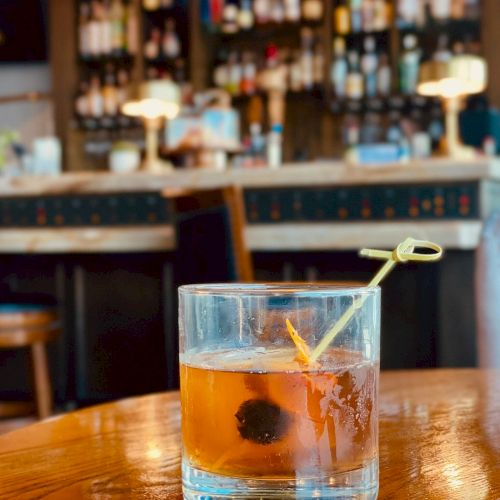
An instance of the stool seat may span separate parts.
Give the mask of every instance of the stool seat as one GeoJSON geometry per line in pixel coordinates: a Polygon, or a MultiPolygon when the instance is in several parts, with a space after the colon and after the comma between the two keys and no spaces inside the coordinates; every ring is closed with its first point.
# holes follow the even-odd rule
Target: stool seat
{"type": "MultiPolygon", "coordinates": [[[[46,349],[46,343],[55,339],[60,332],[57,310],[53,301],[43,299],[37,302],[33,296],[21,297],[17,295],[10,297],[0,297],[0,349],[7,349],[30,348],[37,410],[39,418],[47,418],[52,412],[52,391],[49,374],[46,349]]],[[[1,403],[0,408],[0,415],[13,416],[13,408],[22,408],[18,403],[1,403]]]]}

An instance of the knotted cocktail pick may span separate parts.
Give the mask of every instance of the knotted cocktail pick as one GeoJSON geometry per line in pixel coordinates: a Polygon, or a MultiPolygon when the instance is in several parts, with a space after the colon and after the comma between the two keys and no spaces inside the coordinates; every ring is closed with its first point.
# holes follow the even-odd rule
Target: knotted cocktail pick
{"type": "MultiPolygon", "coordinates": [[[[368,249],[363,249],[359,252],[359,256],[383,260],[386,261],[374,277],[367,286],[372,287],[377,286],[384,279],[397,263],[416,262],[430,262],[439,260],[442,257],[443,251],[441,247],[435,243],[427,241],[414,239],[410,237],[405,240],[396,247],[392,252],[388,251],[368,249]],[[423,249],[432,250],[434,253],[416,253],[417,249],[423,249]]],[[[363,296],[353,301],[352,305],[344,313],[330,330],[325,334],[323,338],[310,355],[308,355],[309,349],[305,347],[305,342],[287,319],[287,327],[289,332],[293,329],[292,339],[298,348],[302,358],[309,363],[314,363],[323,353],[336,337],[348,324],[352,318],[356,310],[361,307],[368,296],[363,296]]]]}

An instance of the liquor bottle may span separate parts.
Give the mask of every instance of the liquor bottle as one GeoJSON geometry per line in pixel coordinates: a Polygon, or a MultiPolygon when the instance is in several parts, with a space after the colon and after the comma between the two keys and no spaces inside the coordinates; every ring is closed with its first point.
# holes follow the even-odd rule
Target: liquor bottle
{"type": "Polygon", "coordinates": [[[334,54],[334,58],[331,69],[331,80],[335,96],[340,99],[344,98],[346,93],[346,80],[348,72],[348,63],[346,57],[345,39],[338,37],[334,39],[334,45],[333,50],[334,54]]]}
{"type": "Polygon", "coordinates": [[[93,75],[90,80],[89,90],[88,95],[89,109],[90,115],[94,118],[99,119],[103,117],[104,111],[104,101],[102,93],[101,84],[99,77],[97,75],[93,75]]]}
{"type": "Polygon", "coordinates": [[[120,69],[117,74],[117,100],[120,111],[122,107],[129,99],[130,97],[130,79],[128,73],[125,69],[120,69]]]}
{"type": "Polygon", "coordinates": [[[300,20],[301,12],[300,0],[284,0],[285,19],[290,22],[297,22],[300,20]]]}
{"type": "Polygon", "coordinates": [[[451,0],[432,0],[431,7],[432,14],[433,18],[439,21],[445,21],[449,19],[451,15],[451,0]]]}
{"type": "Polygon", "coordinates": [[[360,119],[358,114],[352,113],[348,113],[345,117],[343,125],[342,130],[343,141],[346,147],[352,147],[357,145],[360,141],[360,119]]]}
{"type": "Polygon", "coordinates": [[[121,0],[113,0],[111,4],[110,13],[110,17],[112,29],[112,41],[111,45],[112,51],[115,55],[120,55],[123,51],[125,44],[125,26],[124,22],[125,16],[125,11],[121,0]]]}
{"type": "Polygon", "coordinates": [[[158,58],[160,54],[161,34],[160,30],[157,28],[153,28],[149,38],[145,45],[144,50],[144,55],[146,59],[153,60],[158,58]]]}
{"type": "Polygon", "coordinates": [[[159,9],[161,5],[160,2],[160,0],[143,0],[142,4],[144,9],[148,11],[154,11],[159,9]]]}
{"type": "Polygon", "coordinates": [[[377,94],[377,76],[378,58],[375,51],[376,47],[375,37],[369,36],[364,39],[364,53],[361,58],[361,68],[364,78],[364,83],[365,95],[368,97],[375,97],[377,94]]]}
{"type": "Polygon", "coordinates": [[[382,131],[380,115],[373,112],[369,112],[365,114],[363,122],[360,129],[360,142],[364,144],[374,144],[382,141],[381,135],[382,131]]]}
{"type": "Polygon", "coordinates": [[[451,8],[451,12],[450,14],[452,19],[464,19],[466,15],[466,0],[452,0],[451,8]]]}
{"type": "Polygon", "coordinates": [[[350,29],[350,16],[349,9],[347,5],[346,0],[339,0],[338,4],[334,11],[334,29],[337,34],[344,35],[349,33],[350,29]]]}
{"type": "Polygon", "coordinates": [[[391,68],[389,64],[389,58],[386,53],[382,53],[379,57],[379,65],[377,71],[377,87],[378,95],[385,97],[389,96],[391,92],[392,82],[392,73],[391,68]]]}
{"type": "Polygon", "coordinates": [[[85,2],[80,5],[80,11],[78,31],[79,33],[79,52],[82,57],[87,57],[91,55],[90,44],[89,22],[90,20],[90,8],[89,4],[85,2]]]}
{"type": "Polygon", "coordinates": [[[222,29],[223,33],[232,34],[237,33],[239,29],[238,20],[239,12],[239,8],[237,0],[227,0],[224,6],[222,16],[222,29]]]}
{"type": "Polygon", "coordinates": [[[165,22],[165,31],[163,35],[162,44],[162,50],[164,56],[170,59],[175,59],[180,55],[181,51],[181,43],[176,31],[176,26],[174,18],[168,18],[165,22]]]}
{"type": "Polygon", "coordinates": [[[221,26],[223,14],[224,0],[209,0],[210,4],[210,10],[211,24],[215,27],[221,26]]]}
{"type": "Polygon", "coordinates": [[[363,28],[362,13],[362,0],[350,0],[349,8],[350,12],[350,25],[352,33],[357,33],[362,32],[363,28]]]}
{"type": "Polygon", "coordinates": [[[139,39],[139,28],[138,9],[137,0],[129,0],[129,3],[126,9],[126,50],[129,54],[134,55],[138,53],[140,44],[139,39]]]}
{"type": "Polygon", "coordinates": [[[227,56],[223,53],[219,53],[218,57],[218,61],[215,66],[213,74],[213,80],[215,85],[220,88],[227,88],[229,80],[227,60],[227,56]]]}
{"type": "Polygon", "coordinates": [[[254,0],[253,6],[256,22],[259,24],[266,24],[269,20],[270,0],[254,0]]]}
{"type": "Polygon", "coordinates": [[[313,33],[310,28],[304,27],[301,31],[301,59],[302,81],[302,86],[304,90],[311,90],[314,85],[314,65],[313,42],[313,33]]]}
{"type": "Polygon", "coordinates": [[[229,56],[228,61],[228,80],[227,84],[226,89],[231,95],[236,96],[240,94],[240,88],[242,76],[242,67],[238,59],[238,55],[236,52],[232,52],[229,56]]]}
{"type": "Polygon", "coordinates": [[[252,28],[255,20],[252,8],[251,0],[241,0],[241,2],[237,20],[238,22],[239,29],[244,30],[248,30],[252,28]]]}
{"type": "Polygon", "coordinates": [[[280,24],[284,21],[285,17],[285,13],[283,1],[281,0],[271,0],[270,16],[270,20],[275,23],[280,24]]]}
{"type": "Polygon", "coordinates": [[[416,36],[412,34],[406,34],[403,39],[403,46],[404,50],[400,60],[400,89],[403,94],[412,94],[415,92],[418,81],[419,66],[421,54],[418,45],[418,41],[416,36]]]}
{"type": "Polygon", "coordinates": [[[100,11],[99,13],[100,6],[99,2],[94,0],[91,4],[91,9],[90,17],[89,21],[87,25],[88,33],[89,54],[93,57],[97,57],[102,53],[101,48],[100,24],[99,19],[100,11]]]}
{"type": "Polygon", "coordinates": [[[302,5],[302,16],[304,20],[311,21],[318,21],[322,19],[323,15],[323,0],[303,0],[302,5]]]}
{"type": "Polygon", "coordinates": [[[414,27],[417,23],[417,20],[419,16],[419,11],[420,3],[415,0],[398,0],[398,25],[404,28],[414,27]]]}
{"type": "Polygon", "coordinates": [[[436,61],[443,62],[447,62],[452,58],[452,54],[448,47],[448,35],[442,33],[438,38],[437,47],[432,57],[436,61]]]}
{"type": "Polygon", "coordinates": [[[396,110],[392,110],[389,114],[389,125],[386,131],[386,136],[385,138],[387,142],[399,145],[403,138],[403,132],[400,125],[401,120],[401,116],[400,112],[396,110]]]}
{"type": "Polygon", "coordinates": [[[373,31],[383,31],[387,29],[389,25],[388,12],[387,4],[385,0],[373,0],[373,31]]]}
{"type": "Polygon", "coordinates": [[[348,52],[347,60],[348,59],[349,70],[346,79],[346,97],[350,99],[357,100],[362,99],[364,95],[364,79],[359,67],[359,55],[357,51],[353,50],[348,52]]]}
{"type": "Polygon", "coordinates": [[[245,95],[251,95],[255,93],[256,89],[257,68],[252,55],[250,52],[245,52],[242,57],[242,78],[240,84],[240,92],[245,95]]]}
{"type": "Polygon", "coordinates": [[[324,80],[325,64],[324,49],[322,44],[318,42],[314,47],[313,64],[313,76],[314,86],[318,88],[322,86],[324,80]]]}
{"type": "Polygon", "coordinates": [[[362,7],[362,13],[363,31],[370,32],[374,31],[375,9],[374,0],[363,0],[362,7]]]}
{"type": "Polygon", "coordinates": [[[114,68],[108,65],[104,79],[104,84],[102,88],[103,108],[105,115],[109,117],[115,117],[118,113],[119,108],[118,95],[115,77],[114,72],[114,68]]]}
{"type": "Polygon", "coordinates": [[[88,98],[89,87],[88,82],[82,81],[79,86],[78,92],[75,99],[75,110],[76,116],[80,119],[84,119],[90,115],[89,96],[88,98]]]}
{"type": "Polygon", "coordinates": [[[110,17],[110,7],[109,0],[105,0],[101,5],[100,10],[100,22],[101,54],[106,55],[111,54],[112,50],[112,23],[110,17]]]}
{"type": "Polygon", "coordinates": [[[187,82],[186,65],[184,59],[180,58],[175,60],[174,67],[173,76],[173,80],[178,83],[183,84],[187,82]]]}
{"type": "Polygon", "coordinates": [[[466,0],[465,5],[465,12],[464,14],[466,19],[476,20],[479,19],[480,15],[480,0],[466,0]]]}
{"type": "Polygon", "coordinates": [[[302,76],[301,55],[301,51],[295,51],[292,55],[291,60],[289,64],[288,75],[288,88],[294,92],[298,92],[302,90],[302,76]]]}

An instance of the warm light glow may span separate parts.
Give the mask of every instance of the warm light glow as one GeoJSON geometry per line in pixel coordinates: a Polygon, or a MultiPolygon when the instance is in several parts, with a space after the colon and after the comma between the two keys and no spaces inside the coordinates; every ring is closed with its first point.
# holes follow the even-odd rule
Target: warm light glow
{"type": "Polygon", "coordinates": [[[455,78],[449,77],[436,81],[422,82],[417,86],[417,91],[420,95],[427,96],[437,96],[445,98],[456,98],[465,95],[477,93],[477,86],[472,82],[455,78]]]}
{"type": "Polygon", "coordinates": [[[428,61],[422,64],[420,72],[420,81],[417,87],[417,91],[420,95],[429,96],[437,96],[446,99],[452,99],[467,95],[479,93],[485,90],[487,82],[487,67],[485,61],[480,57],[469,55],[460,55],[451,58],[449,62],[428,61]]]}
{"type": "Polygon", "coordinates": [[[176,117],[180,110],[180,105],[175,102],[168,102],[158,99],[145,99],[138,101],[131,101],[124,104],[122,108],[122,111],[125,115],[135,117],[141,117],[147,119],[156,119],[163,118],[172,119],[176,117]]]}

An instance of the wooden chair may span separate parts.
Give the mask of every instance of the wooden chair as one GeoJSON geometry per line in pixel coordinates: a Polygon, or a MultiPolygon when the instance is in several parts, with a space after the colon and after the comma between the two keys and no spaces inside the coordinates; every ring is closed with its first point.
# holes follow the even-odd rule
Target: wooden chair
{"type": "MultiPolygon", "coordinates": [[[[225,238],[225,251],[219,244],[218,253],[226,251],[228,259],[233,261],[234,270],[232,278],[236,281],[245,282],[254,282],[254,269],[251,255],[245,240],[245,230],[246,222],[244,202],[241,188],[234,186],[228,186],[222,188],[202,190],[166,189],[163,194],[171,201],[178,220],[198,221],[198,227],[192,227],[192,231],[197,232],[204,230],[211,231],[210,227],[204,227],[222,218],[227,217],[227,227],[220,228],[224,235],[217,234],[217,228],[214,227],[213,239],[207,242],[207,246],[199,250],[208,254],[208,264],[204,267],[207,271],[211,261],[215,263],[217,257],[213,248],[219,242],[218,239],[225,238]],[[208,218],[204,220],[203,217],[209,217],[215,215],[212,219],[208,218]]],[[[200,241],[192,240],[192,242],[186,242],[184,246],[194,246],[199,245],[200,241]]],[[[186,238],[181,229],[178,233],[179,238],[186,238]]],[[[207,234],[205,239],[210,239],[210,234],[207,234]]],[[[199,252],[197,258],[201,257],[199,252]]]]}
{"type": "MultiPolygon", "coordinates": [[[[52,397],[52,392],[47,359],[46,344],[56,338],[60,332],[57,313],[54,307],[47,305],[10,302],[3,301],[0,305],[0,349],[14,349],[29,348],[31,352],[31,360],[33,372],[34,388],[37,415],[41,420],[51,415],[53,402],[52,397]]],[[[9,402],[2,402],[0,406],[0,417],[13,417],[28,414],[34,408],[32,404],[9,402]]]]}

